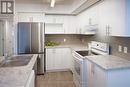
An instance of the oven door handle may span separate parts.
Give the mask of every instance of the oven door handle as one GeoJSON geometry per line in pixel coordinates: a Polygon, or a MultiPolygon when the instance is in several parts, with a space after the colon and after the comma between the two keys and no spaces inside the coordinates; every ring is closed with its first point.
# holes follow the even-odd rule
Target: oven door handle
{"type": "Polygon", "coordinates": [[[82,58],[79,58],[73,54],[73,56],[76,60],[80,61],[84,61],[83,60],[82,58]]]}

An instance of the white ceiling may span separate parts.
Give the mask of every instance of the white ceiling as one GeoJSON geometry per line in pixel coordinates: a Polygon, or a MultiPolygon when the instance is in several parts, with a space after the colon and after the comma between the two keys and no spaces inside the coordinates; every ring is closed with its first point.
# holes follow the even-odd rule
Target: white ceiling
{"type": "Polygon", "coordinates": [[[102,1],[100,0],[56,0],[56,4],[54,8],[51,8],[50,5],[51,0],[15,0],[16,2],[16,7],[17,5],[16,9],[20,11],[20,10],[23,11],[25,10],[30,11],[30,9],[32,10],[34,9],[38,11],[38,10],[41,11],[42,11],[49,14],[77,14],[84,10],[85,8],[89,8],[87,7],[92,5],[91,3],[99,1],[102,1]],[[90,5],[87,4],[90,3],[90,5]],[[42,10],[39,10],[40,9],[42,10]]]}
{"type": "MultiPolygon", "coordinates": [[[[38,3],[36,4],[42,4],[40,3],[45,4],[50,4],[51,0],[15,0],[17,4],[18,3],[36,3],[34,4],[38,3]]],[[[71,4],[76,1],[79,1],[77,0],[56,0],[56,4],[65,4],[63,5],[67,4],[71,4]]]]}
{"type": "MultiPolygon", "coordinates": [[[[56,0],[56,4],[71,4],[75,1],[77,0],[56,0]]],[[[48,3],[48,4],[52,1],[50,0],[42,0],[44,4],[48,3]]]]}

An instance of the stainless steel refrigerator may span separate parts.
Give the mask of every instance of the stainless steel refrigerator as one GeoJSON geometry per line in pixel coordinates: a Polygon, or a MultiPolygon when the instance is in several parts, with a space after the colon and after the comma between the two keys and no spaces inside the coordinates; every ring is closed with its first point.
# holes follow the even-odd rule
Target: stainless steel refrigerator
{"type": "Polygon", "coordinates": [[[18,42],[17,46],[18,44],[18,50],[17,48],[18,54],[38,54],[37,67],[37,74],[44,74],[45,70],[45,64],[44,49],[44,23],[40,22],[19,22],[18,25],[18,42]]]}

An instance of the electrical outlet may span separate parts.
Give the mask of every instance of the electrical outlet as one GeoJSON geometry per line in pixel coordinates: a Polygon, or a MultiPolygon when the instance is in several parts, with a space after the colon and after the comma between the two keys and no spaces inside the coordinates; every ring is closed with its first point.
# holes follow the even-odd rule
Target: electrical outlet
{"type": "Polygon", "coordinates": [[[118,47],[118,51],[121,52],[122,52],[122,46],[120,44],[118,47]]]}
{"type": "Polygon", "coordinates": [[[128,50],[127,47],[124,47],[124,53],[127,53],[128,50]]]}
{"type": "Polygon", "coordinates": [[[66,42],[66,39],[64,37],[64,42],[66,42]]]}

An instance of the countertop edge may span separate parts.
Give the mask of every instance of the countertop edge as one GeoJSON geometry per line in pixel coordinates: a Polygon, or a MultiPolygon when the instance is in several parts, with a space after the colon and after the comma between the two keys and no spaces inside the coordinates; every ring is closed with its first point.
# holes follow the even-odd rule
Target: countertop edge
{"type": "MultiPolygon", "coordinates": [[[[103,66],[100,64],[98,64],[94,61],[86,57],[92,57],[90,56],[86,56],[85,59],[95,64],[99,67],[106,71],[116,70],[123,69],[130,69],[130,65],[122,66],[118,66],[118,65],[115,67],[110,67],[110,68],[103,66]]],[[[125,60],[125,59],[118,57],[119,58],[123,60],[125,60]]],[[[116,57],[118,56],[111,55],[111,56],[116,57]]],[[[100,54],[100,56],[101,56],[101,55],[100,54]]],[[[103,56],[104,56],[104,55],[103,54],[103,56]]],[[[107,54],[107,56],[108,56],[108,55],[107,54]]],[[[127,60],[126,59],[126,61],[127,61],[127,60]]],[[[129,60],[129,62],[130,62],[130,61],[129,60]]]]}

